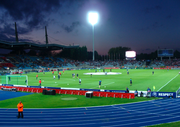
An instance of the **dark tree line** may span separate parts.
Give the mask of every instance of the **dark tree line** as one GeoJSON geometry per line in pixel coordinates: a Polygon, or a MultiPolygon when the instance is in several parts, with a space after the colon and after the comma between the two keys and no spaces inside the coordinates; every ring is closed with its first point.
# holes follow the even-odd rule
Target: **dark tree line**
{"type": "Polygon", "coordinates": [[[120,47],[112,48],[108,51],[109,59],[112,60],[118,60],[116,59],[120,60],[124,60],[125,58],[125,53],[126,51],[130,51],[132,49],[128,47],[124,47],[118,46],[120,47]]]}
{"type": "MultiPolygon", "coordinates": [[[[93,53],[91,51],[89,52],[87,51],[87,47],[85,46],[81,47],[68,49],[64,49],[59,53],[55,53],[51,51],[47,50],[33,50],[33,49],[28,51],[27,53],[23,50],[15,50],[10,53],[11,54],[18,54],[16,55],[23,54],[27,54],[31,56],[37,56],[35,55],[44,56],[52,56],[66,58],[74,60],[85,61],[92,60],[93,53]]],[[[125,58],[125,52],[130,50],[132,49],[128,47],[124,47],[118,46],[120,47],[117,47],[109,49],[108,54],[109,55],[99,55],[97,51],[95,51],[95,60],[114,60],[124,60],[125,58]]],[[[157,51],[157,50],[149,54],[145,53],[137,54],[136,59],[139,60],[148,60],[161,59],[158,56],[157,51]]],[[[172,58],[180,58],[180,52],[177,50],[174,51],[174,57],[172,58]]],[[[166,58],[163,57],[163,59],[169,59],[168,57],[166,58]]]]}
{"type": "Polygon", "coordinates": [[[142,59],[146,60],[157,59],[161,59],[159,58],[158,58],[157,51],[156,49],[156,51],[149,54],[145,53],[138,54],[136,57],[137,60],[142,60],[142,59]]]}
{"type": "MultiPolygon", "coordinates": [[[[93,56],[92,52],[88,52],[86,46],[82,47],[81,47],[74,49],[65,49],[60,53],[58,55],[59,57],[70,58],[68,59],[79,60],[83,61],[86,60],[92,60],[92,54],[93,56]]],[[[121,47],[117,47],[109,49],[108,54],[109,55],[99,55],[97,51],[95,51],[95,60],[124,60],[125,58],[125,52],[127,51],[131,51],[131,48],[127,47],[123,47],[119,46],[121,47]]],[[[145,53],[137,54],[136,59],[139,60],[143,60],[141,59],[145,60],[160,59],[158,56],[157,51],[157,50],[149,54],[145,53]]],[[[174,57],[172,58],[180,58],[180,52],[176,50],[174,52],[174,57]]],[[[164,59],[169,59],[168,57],[164,59]]]]}
{"type": "MultiPolygon", "coordinates": [[[[81,47],[72,49],[62,49],[64,50],[55,56],[57,56],[71,59],[76,60],[84,61],[87,60],[92,60],[93,53],[87,51],[87,47],[85,46],[81,47]]],[[[125,52],[131,50],[131,48],[127,47],[115,47],[117,48],[112,48],[108,51],[108,55],[99,55],[97,51],[95,51],[95,60],[121,60],[125,59],[125,52]]]]}
{"type": "Polygon", "coordinates": [[[55,55],[57,56],[70,59],[74,60],[78,60],[83,61],[88,59],[88,56],[87,47],[85,46],[76,48],[68,49],[63,49],[62,52],[61,52],[55,55]]]}
{"type": "MultiPolygon", "coordinates": [[[[141,59],[148,60],[154,59],[152,60],[156,59],[160,60],[160,57],[158,57],[157,49],[156,51],[149,54],[143,53],[137,55],[136,59],[139,60],[143,60],[141,59]]],[[[174,53],[174,57],[171,58],[180,58],[180,52],[177,50],[175,50],[174,53]]],[[[163,57],[163,59],[169,59],[169,57],[163,57]]]]}

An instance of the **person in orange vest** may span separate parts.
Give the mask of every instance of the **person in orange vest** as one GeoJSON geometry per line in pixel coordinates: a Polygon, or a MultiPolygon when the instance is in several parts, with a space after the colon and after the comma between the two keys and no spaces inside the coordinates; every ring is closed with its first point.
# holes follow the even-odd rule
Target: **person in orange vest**
{"type": "Polygon", "coordinates": [[[18,116],[16,117],[20,118],[20,114],[21,114],[21,118],[23,118],[23,105],[21,101],[20,101],[17,106],[18,110],[18,116]]]}
{"type": "Polygon", "coordinates": [[[38,75],[36,75],[36,79],[38,79],[38,75]]]}

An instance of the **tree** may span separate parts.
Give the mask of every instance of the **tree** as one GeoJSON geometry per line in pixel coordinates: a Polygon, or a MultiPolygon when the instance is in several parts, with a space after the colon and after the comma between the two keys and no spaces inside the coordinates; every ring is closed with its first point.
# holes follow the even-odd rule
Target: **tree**
{"type": "Polygon", "coordinates": [[[58,56],[70,59],[83,61],[88,59],[88,56],[87,47],[85,46],[81,47],[75,48],[66,49],[63,49],[62,52],[58,53],[57,56],[58,56]]]}
{"type": "Polygon", "coordinates": [[[138,60],[143,60],[141,59],[148,60],[154,59],[158,58],[157,53],[157,49],[156,51],[149,54],[145,53],[142,53],[136,56],[137,61],[138,60]]]}
{"type": "Polygon", "coordinates": [[[175,50],[174,53],[174,57],[179,58],[180,58],[180,52],[177,50],[175,50]]]}
{"type": "Polygon", "coordinates": [[[108,52],[110,59],[113,60],[121,59],[121,60],[125,59],[125,53],[126,51],[130,51],[132,49],[128,47],[124,47],[118,46],[120,47],[112,48],[108,51],[108,52]]]}

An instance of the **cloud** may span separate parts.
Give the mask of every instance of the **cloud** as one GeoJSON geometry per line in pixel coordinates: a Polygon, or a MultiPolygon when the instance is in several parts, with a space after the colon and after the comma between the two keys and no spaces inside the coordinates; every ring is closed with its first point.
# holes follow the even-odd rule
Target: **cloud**
{"type": "Polygon", "coordinates": [[[143,31],[149,30],[149,27],[144,27],[138,30],[143,31]]]}
{"type": "MultiPolygon", "coordinates": [[[[41,27],[41,25],[46,24],[47,24],[46,17],[48,15],[52,13],[53,12],[57,12],[62,6],[65,0],[1,0],[0,3],[0,10],[4,10],[4,13],[5,11],[7,17],[9,17],[14,21],[18,22],[19,21],[24,21],[22,22],[30,28],[34,27],[37,28],[41,27]]],[[[3,22],[3,16],[4,18],[3,14],[0,18],[0,21],[3,22]]]]}
{"type": "Polygon", "coordinates": [[[156,10],[161,10],[161,6],[158,5],[154,7],[156,10]]]}
{"type": "Polygon", "coordinates": [[[149,48],[144,49],[147,51],[152,50],[149,48]]]}
{"type": "Polygon", "coordinates": [[[145,27],[139,29],[139,31],[144,31],[152,29],[157,29],[155,28],[163,27],[163,24],[161,24],[156,21],[157,22],[152,23],[152,25],[145,27]]]}
{"type": "Polygon", "coordinates": [[[14,29],[14,25],[12,24],[6,24],[8,23],[4,24],[4,25],[5,26],[1,27],[0,28],[1,33],[12,35],[14,35],[15,30],[14,29]]]}
{"type": "Polygon", "coordinates": [[[53,33],[57,34],[61,33],[59,30],[53,33]]]}
{"type": "Polygon", "coordinates": [[[148,7],[142,10],[145,14],[151,13],[158,10],[161,10],[161,6],[159,5],[157,5],[153,7],[148,7]]]}
{"type": "MultiPolygon", "coordinates": [[[[48,24],[54,22],[54,19],[52,19],[49,17],[53,12],[53,14],[58,12],[61,8],[65,2],[68,2],[68,0],[0,0],[0,39],[2,40],[11,41],[15,41],[15,29],[14,22],[18,23],[17,24],[18,34],[26,34],[34,30],[35,29],[44,29],[44,26],[48,26],[48,24]]],[[[23,39],[23,40],[27,41],[31,41],[28,39],[23,39]]]]}
{"type": "MultiPolygon", "coordinates": [[[[66,9],[68,4],[68,8],[71,6],[82,4],[85,2],[81,0],[0,0],[0,28],[1,32],[0,35],[1,39],[8,40],[12,40],[15,36],[14,31],[15,33],[14,26],[14,22],[18,23],[17,24],[18,34],[26,34],[34,30],[43,29],[44,29],[44,26],[47,26],[56,22],[54,18],[51,17],[51,14],[58,14],[64,12],[62,11],[65,6],[66,9]]],[[[63,25],[62,28],[66,30],[64,31],[71,32],[79,25],[79,22],[74,22],[69,26],[63,25]]],[[[67,15],[71,16],[73,14],[72,13],[68,11],[68,12],[64,14],[67,15]]]]}
{"type": "Polygon", "coordinates": [[[162,27],[163,25],[157,22],[155,22],[152,24],[153,28],[155,28],[162,27]]]}
{"type": "MultiPolygon", "coordinates": [[[[16,40],[15,37],[15,24],[13,23],[14,24],[10,23],[6,23],[1,27],[0,28],[1,33],[0,36],[1,41],[2,40],[11,41],[15,41],[16,40]]],[[[26,34],[32,31],[30,30],[32,29],[25,28],[27,27],[22,27],[17,24],[18,35],[19,34],[23,34],[21,35],[26,34]]],[[[30,41],[29,39],[28,41],[30,41]]]]}
{"type": "Polygon", "coordinates": [[[167,19],[171,19],[172,17],[172,15],[169,15],[165,18],[167,19]]]}
{"type": "Polygon", "coordinates": [[[5,23],[5,25],[1,27],[0,26],[1,35],[0,33],[0,38],[1,40],[10,41],[14,41],[15,39],[15,31],[13,25],[14,24],[9,24],[5,23]]]}
{"type": "Polygon", "coordinates": [[[15,37],[13,36],[11,36],[7,34],[0,34],[0,36],[1,40],[6,41],[15,41],[15,37]]]}
{"type": "Polygon", "coordinates": [[[80,22],[76,21],[77,22],[73,22],[70,26],[67,26],[63,24],[62,27],[67,33],[69,33],[73,31],[74,29],[80,25],[80,22]]]}
{"type": "Polygon", "coordinates": [[[69,12],[66,14],[71,15],[73,14],[69,12]]]}

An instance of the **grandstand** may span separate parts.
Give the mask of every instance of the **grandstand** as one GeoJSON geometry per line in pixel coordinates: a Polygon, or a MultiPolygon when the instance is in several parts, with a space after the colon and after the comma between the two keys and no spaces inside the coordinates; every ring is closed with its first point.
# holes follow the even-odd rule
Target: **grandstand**
{"type": "MultiPolygon", "coordinates": [[[[24,55],[2,56],[1,54],[0,61],[0,68],[6,70],[7,68],[12,69],[31,69],[50,68],[63,68],[63,67],[67,68],[67,67],[71,68],[82,67],[80,66],[87,67],[102,67],[102,68],[106,67],[110,67],[129,68],[135,68],[139,67],[139,68],[147,66],[145,61],[137,61],[139,60],[131,61],[122,60],[120,61],[77,61],[66,59],[65,59],[58,57],[50,57],[32,56],[24,55]]],[[[178,67],[180,64],[180,60],[178,59],[177,59],[169,61],[170,60],[154,60],[148,65],[151,67],[162,67],[169,66],[178,67]]]]}

